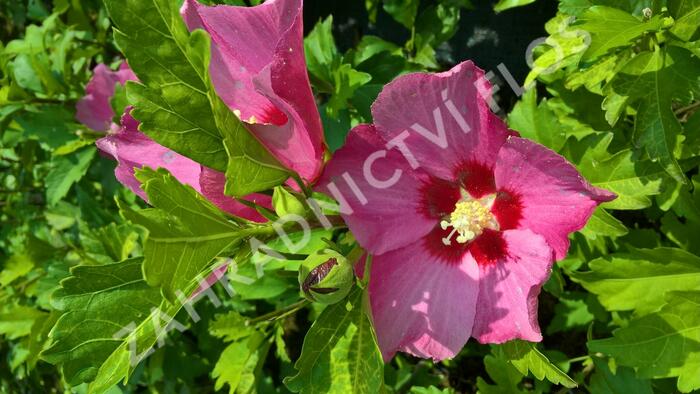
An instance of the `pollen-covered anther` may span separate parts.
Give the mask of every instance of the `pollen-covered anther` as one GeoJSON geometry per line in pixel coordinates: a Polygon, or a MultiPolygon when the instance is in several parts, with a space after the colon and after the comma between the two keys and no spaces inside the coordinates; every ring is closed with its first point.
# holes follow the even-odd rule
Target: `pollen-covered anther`
{"type": "Polygon", "coordinates": [[[455,209],[449,217],[449,220],[443,220],[440,224],[442,229],[445,230],[452,226],[452,231],[445,237],[441,241],[446,245],[451,245],[453,235],[457,234],[456,241],[461,244],[467,243],[481,234],[485,228],[498,229],[498,224],[489,209],[493,199],[483,199],[481,200],[472,200],[459,202],[455,205],[455,209]]]}

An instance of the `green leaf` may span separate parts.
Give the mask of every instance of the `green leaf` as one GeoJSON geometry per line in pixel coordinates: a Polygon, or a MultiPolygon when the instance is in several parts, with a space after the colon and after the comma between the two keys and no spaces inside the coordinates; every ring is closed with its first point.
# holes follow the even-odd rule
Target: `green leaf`
{"type": "Polygon", "coordinates": [[[227,160],[221,135],[216,123],[209,96],[210,86],[208,74],[210,40],[204,31],[199,30],[189,34],[174,2],[167,0],[105,0],[105,4],[115,26],[114,36],[117,44],[129,61],[129,65],[140,79],[141,84],[131,82],[127,84],[127,97],[135,107],[132,115],[141,122],[140,130],[147,134],[157,142],[206,166],[223,171],[227,160]]]}
{"type": "Polygon", "coordinates": [[[496,12],[501,12],[509,9],[518,7],[530,4],[535,2],[537,0],[499,0],[499,2],[493,6],[496,12]]]}
{"type": "Polygon", "coordinates": [[[80,180],[86,173],[91,163],[96,151],[95,147],[89,147],[70,155],[60,156],[55,156],[52,161],[52,168],[46,178],[46,195],[48,205],[53,206],[61,199],[66,196],[72,185],[80,180]]]}
{"type": "Polygon", "coordinates": [[[415,23],[415,47],[420,48],[428,46],[436,48],[454,36],[458,29],[461,15],[461,10],[469,5],[458,1],[443,1],[433,4],[422,10],[415,23]]]}
{"type": "Polygon", "coordinates": [[[181,306],[164,304],[158,288],[148,286],[142,276],[142,257],[114,264],[95,266],[78,266],[72,269],[72,276],[60,283],[62,287],[54,296],[55,307],[63,312],[50,334],[52,345],[42,353],[41,357],[51,363],[60,364],[63,375],[69,384],[73,386],[90,381],[89,393],[103,393],[121,380],[127,380],[136,365],[163,334],[163,330],[181,306]]]}
{"type": "Polygon", "coordinates": [[[589,263],[590,272],[571,273],[571,277],[589,291],[597,295],[601,303],[610,311],[634,310],[640,315],[654,311],[663,305],[664,301],[663,294],[673,290],[691,290],[700,288],[700,258],[680,249],[672,248],[658,248],[656,249],[635,249],[630,253],[619,253],[594,260],[589,263]]]}
{"type": "Polygon", "coordinates": [[[681,126],[673,111],[673,105],[677,102],[688,104],[694,95],[700,94],[700,61],[685,49],[677,47],[668,47],[652,52],[645,52],[631,59],[611,82],[606,86],[607,96],[605,104],[607,109],[616,113],[606,115],[609,120],[615,120],[628,104],[637,109],[637,117],[635,123],[635,137],[641,146],[645,148],[651,159],[659,162],[666,172],[679,182],[688,182],[675,158],[680,155],[681,126]],[[615,102],[612,110],[610,105],[611,100],[615,102]]]}
{"type": "Polygon", "coordinates": [[[323,20],[319,21],[304,41],[307,62],[313,83],[317,89],[331,95],[326,108],[332,117],[338,117],[339,112],[347,107],[348,100],[353,97],[355,90],[368,83],[372,78],[370,74],[356,70],[351,63],[346,62],[339,54],[332,33],[332,15],[323,20]]]}
{"type": "Polygon", "coordinates": [[[638,379],[635,376],[634,370],[626,367],[617,367],[614,373],[611,370],[606,362],[600,358],[594,357],[593,360],[595,366],[595,370],[590,379],[590,392],[600,394],[624,394],[628,393],[643,394],[652,394],[653,392],[650,381],[646,380],[638,379]]]}
{"type": "Polygon", "coordinates": [[[221,390],[225,384],[229,385],[229,393],[232,394],[236,392],[250,392],[256,381],[255,371],[259,363],[263,361],[270,344],[260,332],[253,332],[250,336],[236,341],[230,344],[224,349],[212,372],[212,377],[216,379],[215,390],[221,390]]]}
{"type": "Polygon", "coordinates": [[[664,26],[665,20],[657,15],[647,21],[643,21],[632,15],[622,10],[614,8],[602,6],[595,6],[590,8],[581,15],[578,27],[590,33],[590,45],[581,60],[587,62],[595,59],[605,54],[611,49],[626,46],[646,32],[658,31],[664,26]]]}
{"type": "MultiPolygon", "coordinates": [[[[353,64],[356,66],[381,53],[388,53],[392,55],[401,55],[401,49],[395,44],[373,35],[363,35],[360,41],[354,49],[353,52],[353,64]]],[[[336,50],[332,49],[334,54],[329,60],[330,61],[335,55],[336,50]]],[[[333,43],[333,48],[335,48],[335,43],[333,43]]],[[[307,40],[312,36],[310,34],[307,40]]]]}
{"type": "Polygon", "coordinates": [[[666,295],[667,304],[659,311],[630,321],[626,327],[615,330],[612,338],[588,341],[589,351],[603,353],[614,357],[617,364],[634,368],[638,378],[655,378],[678,377],[678,389],[685,394],[700,387],[700,351],[700,291],[690,291],[688,292],[671,292],[666,295]]]}
{"type": "Polygon", "coordinates": [[[519,340],[514,340],[497,346],[498,351],[498,355],[506,360],[516,368],[522,375],[526,376],[530,373],[539,380],[546,379],[551,382],[569,388],[577,387],[577,383],[559,368],[550,362],[548,358],[538,350],[533,343],[519,340]]]}
{"type": "Polygon", "coordinates": [[[565,85],[566,89],[574,90],[581,86],[585,86],[589,91],[602,94],[601,85],[610,81],[618,71],[619,66],[629,57],[629,51],[610,55],[594,63],[588,67],[573,72],[567,77],[565,85]]]}
{"type": "Polygon", "coordinates": [[[26,275],[28,273],[34,268],[34,262],[30,256],[25,254],[16,254],[11,256],[8,260],[4,262],[2,271],[0,271],[0,286],[5,287],[15,280],[26,275]]]}
{"type": "Polygon", "coordinates": [[[538,106],[537,101],[537,94],[536,89],[529,89],[522,97],[509,114],[507,119],[508,125],[511,129],[519,131],[523,137],[536,141],[546,146],[555,151],[560,150],[567,138],[562,126],[559,122],[557,117],[552,110],[548,107],[546,98],[542,100],[538,106]]]}
{"type": "Polygon", "coordinates": [[[595,186],[617,193],[616,199],[603,205],[605,209],[641,209],[649,206],[653,203],[649,197],[661,193],[665,175],[665,171],[655,163],[645,160],[639,160],[632,150],[626,149],[612,154],[608,153],[608,148],[613,138],[613,133],[603,133],[589,136],[579,142],[573,141],[568,142],[566,148],[570,159],[577,164],[577,168],[585,178],[595,186]]]}
{"type": "Polygon", "coordinates": [[[593,321],[594,316],[589,310],[585,298],[585,293],[565,293],[559,297],[559,302],[554,308],[554,317],[547,329],[547,334],[551,335],[558,332],[568,331],[576,328],[580,329],[584,328],[593,321]]]}
{"type": "Polygon", "coordinates": [[[245,128],[241,122],[220,102],[218,106],[225,114],[222,122],[227,126],[221,129],[226,130],[224,137],[224,145],[229,158],[226,170],[226,182],[224,192],[227,196],[242,197],[255,192],[266,190],[283,183],[289,178],[290,174],[245,128]]]}
{"type": "Polygon", "coordinates": [[[370,74],[356,70],[349,64],[345,63],[336,68],[332,73],[334,90],[332,95],[327,105],[332,114],[336,113],[347,106],[347,102],[352,98],[356,90],[370,82],[373,78],[370,74]]]}
{"type": "MultiPolygon", "coordinates": [[[[320,114],[323,125],[325,139],[330,151],[334,152],[344,145],[347,135],[352,128],[350,116],[348,110],[342,110],[334,114],[335,116],[329,115],[328,107],[322,106],[320,109],[320,114]]],[[[356,93],[362,91],[361,87],[356,93]]],[[[367,107],[367,114],[369,111],[369,106],[367,107]]],[[[373,86],[375,85],[367,85],[364,87],[373,86]]],[[[371,120],[371,114],[369,114],[370,118],[371,120]]]]}
{"type": "Polygon", "coordinates": [[[700,0],[669,0],[668,3],[669,10],[675,21],[675,22],[671,29],[671,33],[682,40],[687,41],[691,41],[691,39],[696,38],[696,34],[700,26],[700,0]]]}
{"type": "Polygon", "coordinates": [[[383,0],[383,7],[386,12],[405,27],[410,30],[413,28],[415,21],[420,1],[418,0],[383,0]]]}
{"type": "Polygon", "coordinates": [[[14,118],[24,132],[25,137],[37,139],[44,148],[48,150],[52,150],[64,145],[69,142],[75,140],[76,136],[72,132],[76,127],[73,122],[74,115],[68,111],[65,107],[58,105],[43,105],[45,106],[31,107],[14,118]]]}
{"type": "Polygon", "coordinates": [[[545,29],[549,34],[544,44],[537,48],[541,53],[535,60],[531,70],[525,81],[525,86],[528,87],[540,76],[548,75],[572,65],[577,65],[583,53],[588,48],[589,34],[584,30],[572,25],[574,19],[564,14],[557,14],[557,16],[545,24],[545,29]]]}
{"type": "Polygon", "coordinates": [[[30,335],[32,327],[37,319],[39,319],[47,314],[31,307],[19,305],[4,305],[0,310],[0,335],[5,335],[7,339],[11,340],[16,339],[30,335]]]}
{"type": "Polygon", "coordinates": [[[613,237],[619,237],[627,234],[628,230],[624,224],[601,207],[598,207],[593,214],[586,225],[581,231],[585,235],[593,240],[598,235],[613,237]]]}
{"type": "Polygon", "coordinates": [[[328,92],[332,91],[333,82],[332,71],[338,61],[339,55],[332,32],[333,17],[330,15],[324,20],[318,22],[304,40],[305,56],[308,70],[315,85],[321,85],[322,90],[328,92]]]}
{"type": "Polygon", "coordinates": [[[297,372],[295,376],[286,378],[285,383],[292,392],[313,393],[319,392],[328,393],[377,393],[383,385],[383,362],[369,318],[367,314],[363,290],[356,288],[348,297],[347,302],[341,302],[328,306],[314,323],[306,335],[302,349],[302,353],[295,365],[297,372]]]}
{"type": "Polygon", "coordinates": [[[510,363],[501,357],[495,357],[492,355],[487,355],[484,359],[484,366],[488,374],[496,385],[489,384],[481,377],[477,377],[477,384],[478,392],[484,394],[515,394],[526,393],[518,387],[522,379],[522,374],[510,363]]]}
{"type": "Polygon", "coordinates": [[[165,170],[154,171],[146,168],[137,172],[137,177],[141,182],[152,208],[135,211],[122,207],[122,214],[136,224],[144,226],[148,231],[144,253],[144,276],[149,285],[161,287],[164,295],[170,302],[175,302],[179,292],[187,293],[194,290],[200,277],[212,268],[211,263],[219,254],[240,240],[243,232],[241,227],[234,222],[229,221],[226,215],[190,187],[181,184],[165,170]]]}
{"type": "Polygon", "coordinates": [[[210,332],[215,336],[223,339],[228,342],[232,342],[248,336],[252,333],[252,328],[246,324],[246,319],[238,313],[234,311],[230,311],[225,314],[221,314],[216,316],[215,320],[210,323],[209,328],[210,332]]]}

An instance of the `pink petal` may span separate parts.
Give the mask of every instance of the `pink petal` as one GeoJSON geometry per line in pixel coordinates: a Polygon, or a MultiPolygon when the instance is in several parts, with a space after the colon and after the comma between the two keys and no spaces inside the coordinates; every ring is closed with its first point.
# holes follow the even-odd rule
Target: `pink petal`
{"type": "Polygon", "coordinates": [[[454,357],[462,348],[470,337],[477,307],[478,281],[479,272],[475,262],[468,254],[460,264],[446,264],[437,262],[426,250],[422,242],[416,242],[407,247],[374,257],[372,264],[369,291],[374,323],[380,348],[385,360],[389,361],[398,350],[423,358],[432,358],[436,361],[454,357]]]}
{"type": "Polygon", "coordinates": [[[428,233],[440,221],[430,218],[421,212],[423,207],[421,189],[425,179],[424,175],[412,170],[395,150],[386,151],[382,140],[373,126],[361,125],[350,131],[345,145],[336,152],[328,164],[319,182],[319,188],[343,204],[343,199],[353,211],[344,213],[343,217],[360,244],[373,254],[380,254],[410,244],[428,233]],[[400,176],[395,184],[379,187],[366,176],[365,165],[366,159],[376,152],[386,152],[386,157],[376,159],[369,168],[373,177],[381,181],[392,179],[397,172],[400,176]]]}
{"type": "Polygon", "coordinates": [[[415,73],[402,76],[385,86],[372,107],[372,113],[378,129],[386,141],[398,142],[406,135],[404,143],[417,164],[433,175],[448,180],[454,179],[456,169],[466,161],[476,162],[491,168],[499,148],[511,133],[500,119],[491,112],[485,98],[490,98],[492,88],[484,78],[484,72],[469,61],[459,64],[449,71],[441,73],[415,73]],[[440,123],[444,126],[441,133],[440,123]]]}
{"type": "Polygon", "coordinates": [[[147,196],[140,186],[140,182],[134,177],[134,169],[146,166],[156,169],[160,167],[168,170],[180,182],[191,186],[199,191],[200,164],[199,164],[160,145],[138,130],[138,122],[126,111],[121,120],[122,126],[116,134],[109,135],[96,141],[98,148],[119,162],[115,170],[116,178],[135,193],[145,200],[147,196]]]}
{"type": "MultiPolygon", "coordinates": [[[[224,211],[234,216],[257,222],[267,222],[266,218],[259,214],[256,210],[245,205],[228,196],[224,195],[224,188],[226,180],[224,173],[202,166],[199,181],[202,195],[208,200],[224,211]]],[[[250,194],[243,199],[250,201],[267,208],[272,208],[272,200],[270,196],[262,194],[250,194]]]]}
{"type": "Polygon", "coordinates": [[[509,230],[501,233],[506,243],[508,252],[507,256],[491,264],[479,264],[479,293],[472,336],[482,343],[502,343],[516,338],[534,342],[542,340],[537,318],[537,302],[541,287],[550,275],[553,262],[553,252],[543,237],[528,230],[509,230]]]}
{"type": "Polygon", "coordinates": [[[123,85],[129,80],[137,80],[137,78],[128,66],[126,62],[123,62],[118,71],[113,71],[103,64],[99,64],[93,71],[93,75],[86,87],[86,96],[79,100],[76,106],[77,112],[75,118],[83,124],[96,131],[106,131],[110,129],[110,125],[115,114],[111,106],[110,101],[115,91],[115,87],[117,83],[123,85]]]}
{"type": "Polygon", "coordinates": [[[302,0],[273,0],[254,7],[221,6],[207,7],[194,0],[186,0],[181,10],[184,19],[190,30],[203,27],[212,37],[212,56],[210,71],[216,92],[232,110],[240,111],[240,118],[251,124],[249,128],[255,135],[282,164],[295,171],[309,181],[315,180],[321,169],[324,147],[322,126],[307,74],[303,48],[302,0]]]}
{"type": "MultiPolygon", "coordinates": [[[[591,186],[569,162],[559,155],[543,146],[522,138],[512,137],[500,150],[494,171],[497,189],[506,191],[514,196],[518,203],[516,208],[519,212],[512,214],[520,218],[514,218],[512,228],[529,229],[545,238],[548,244],[554,249],[557,260],[563,259],[566,255],[569,245],[568,235],[584,226],[597,206],[616,197],[613,193],[591,186]]],[[[503,215],[508,216],[508,210],[504,209],[503,215]]]]}
{"type": "Polygon", "coordinates": [[[227,272],[228,268],[228,264],[225,264],[220,267],[214,270],[204,281],[205,282],[200,282],[200,286],[194,291],[190,297],[190,300],[194,300],[196,298],[201,294],[210,288],[222,278],[227,272]]]}

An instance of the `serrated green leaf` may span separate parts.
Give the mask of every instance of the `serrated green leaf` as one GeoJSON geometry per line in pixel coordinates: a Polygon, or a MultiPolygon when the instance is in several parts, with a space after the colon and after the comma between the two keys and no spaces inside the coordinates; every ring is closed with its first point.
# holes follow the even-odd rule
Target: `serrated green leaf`
{"type": "Polygon", "coordinates": [[[529,87],[536,79],[542,75],[548,75],[574,64],[578,64],[581,55],[586,51],[589,37],[588,33],[584,30],[572,25],[574,18],[568,16],[563,14],[557,14],[557,16],[545,24],[545,28],[549,35],[541,47],[542,52],[535,60],[531,70],[526,79],[524,86],[529,87]]]}
{"type": "Polygon", "coordinates": [[[376,393],[383,385],[383,362],[370,321],[364,306],[364,291],[356,287],[346,300],[327,307],[307,332],[301,354],[295,365],[297,375],[285,379],[285,383],[291,391],[305,393],[376,393]]]}
{"type": "Polygon", "coordinates": [[[559,368],[550,362],[548,358],[537,349],[533,343],[520,340],[514,340],[498,346],[498,350],[497,355],[505,359],[517,369],[522,375],[526,376],[531,372],[535,378],[541,380],[546,379],[552,383],[561,385],[570,388],[577,387],[577,383],[559,368]]]}
{"type": "Polygon", "coordinates": [[[626,149],[612,154],[608,153],[608,147],[613,138],[613,133],[603,133],[589,136],[579,142],[570,140],[565,148],[565,152],[576,165],[578,169],[585,178],[595,186],[617,193],[616,199],[603,205],[605,209],[621,209],[625,210],[646,208],[652,204],[650,197],[660,193],[666,176],[665,171],[656,164],[646,160],[640,160],[631,149],[626,149]]]}
{"type": "Polygon", "coordinates": [[[665,21],[662,17],[657,15],[646,21],[643,21],[632,15],[622,10],[615,8],[603,6],[594,6],[585,11],[580,17],[580,23],[576,26],[590,33],[590,45],[582,57],[582,61],[587,62],[595,59],[605,54],[612,49],[629,45],[634,40],[638,38],[643,34],[647,32],[659,31],[664,25],[665,21]]]}
{"type": "Polygon", "coordinates": [[[655,378],[678,377],[678,389],[685,393],[700,388],[700,330],[700,291],[691,291],[687,292],[671,292],[666,295],[667,304],[659,311],[630,321],[626,327],[615,330],[612,338],[588,341],[589,351],[607,354],[615,358],[617,364],[635,368],[637,376],[641,378],[655,378]]]}
{"type": "Polygon", "coordinates": [[[668,47],[652,52],[645,52],[633,58],[622,68],[620,73],[605,87],[608,95],[606,105],[610,113],[610,100],[615,101],[615,114],[607,117],[614,120],[629,104],[638,110],[635,125],[635,137],[640,145],[645,148],[651,159],[658,161],[668,174],[678,181],[686,184],[687,180],[675,157],[680,156],[681,126],[673,111],[673,104],[679,101],[687,104],[694,95],[700,94],[700,61],[685,49],[677,47],[668,47]]]}
{"type": "Polygon", "coordinates": [[[509,114],[507,119],[509,128],[520,132],[522,136],[540,143],[555,151],[560,150],[566,140],[567,136],[553,111],[548,107],[546,99],[543,99],[538,106],[536,89],[529,89],[522,97],[509,114]]]}
{"type": "Polygon", "coordinates": [[[161,287],[164,295],[170,302],[175,302],[179,293],[193,290],[201,276],[210,271],[212,261],[222,252],[240,240],[243,233],[241,226],[229,220],[226,215],[190,187],[181,184],[169,173],[162,169],[156,171],[146,168],[137,172],[137,177],[141,182],[150,203],[154,208],[135,211],[122,207],[122,214],[136,224],[144,226],[148,231],[144,252],[144,276],[149,285],[161,287]]]}
{"type": "Polygon", "coordinates": [[[634,310],[640,315],[654,311],[664,304],[664,293],[674,290],[691,290],[700,288],[700,257],[694,255],[680,249],[670,248],[658,248],[656,249],[636,249],[629,253],[615,254],[594,260],[589,263],[590,272],[570,273],[571,277],[589,291],[597,295],[601,303],[610,311],[634,310]]]}
{"type": "Polygon", "coordinates": [[[226,118],[223,122],[228,124],[224,136],[224,146],[229,159],[226,169],[226,182],[224,190],[224,194],[235,197],[242,197],[255,192],[266,190],[283,183],[290,177],[290,173],[247,131],[243,125],[227,108],[222,108],[226,113],[226,118]]]}
{"type": "Polygon", "coordinates": [[[215,390],[221,390],[225,385],[229,385],[229,393],[241,392],[245,393],[250,392],[255,383],[256,378],[255,371],[259,363],[264,360],[264,357],[270,345],[263,335],[255,331],[252,335],[229,344],[223,351],[212,372],[212,377],[216,379],[215,390]]]}
{"type": "Polygon", "coordinates": [[[637,379],[633,370],[626,367],[617,367],[614,374],[605,361],[599,358],[595,357],[593,361],[596,368],[590,379],[590,391],[597,394],[625,394],[629,393],[642,394],[652,394],[653,392],[651,384],[649,380],[637,379]]]}
{"type": "Polygon", "coordinates": [[[484,359],[484,366],[488,374],[496,385],[489,384],[481,377],[477,377],[477,384],[478,392],[484,394],[515,394],[526,393],[518,387],[522,379],[522,374],[510,363],[506,360],[500,357],[495,357],[491,355],[487,355],[484,359]]]}
{"type": "Polygon", "coordinates": [[[210,40],[204,31],[196,31],[190,35],[178,11],[176,4],[168,0],[105,0],[105,4],[115,26],[115,40],[142,84],[131,82],[127,84],[127,95],[130,103],[136,106],[132,115],[141,122],[140,129],[159,143],[206,166],[223,171],[227,161],[221,134],[218,129],[208,95],[210,88],[208,73],[210,40]]]}
{"type": "Polygon", "coordinates": [[[54,157],[52,161],[52,168],[46,178],[46,194],[48,205],[54,205],[66,195],[72,185],[80,180],[85,175],[96,152],[95,147],[88,147],[70,155],[54,157]]]}
{"type": "Polygon", "coordinates": [[[688,41],[696,37],[697,32],[700,27],[700,0],[668,0],[668,7],[671,14],[675,20],[675,22],[670,31],[681,40],[688,41]]]}
{"type": "Polygon", "coordinates": [[[584,228],[580,231],[588,237],[594,239],[598,235],[613,237],[618,237],[626,235],[629,232],[624,223],[613,216],[603,208],[599,206],[595,211],[584,228]]]}
{"type": "Polygon", "coordinates": [[[232,342],[248,336],[252,333],[252,328],[246,324],[246,319],[237,312],[233,311],[230,311],[225,314],[221,314],[216,316],[215,320],[210,323],[209,328],[212,335],[223,339],[228,342],[232,342]]]}
{"type": "Polygon", "coordinates": [[[41,357],[48,362],[60,365],[64,377],[73,386],[90,381],[89,393],[103,393],[120,381],[128,378],[139,361],[164,333],[162,329],[171,322],[164,316],[174,317],[181,305],[169,305],[163,302],[159,289],[147,285],[142,276],[142,257],[114,264],[95,266],[79,266],[72,269],[72,276],[62,282],[62,288],[53,296],[56,307],[63,312],[50,334],[52,345],[42,353],[41,357]]]}

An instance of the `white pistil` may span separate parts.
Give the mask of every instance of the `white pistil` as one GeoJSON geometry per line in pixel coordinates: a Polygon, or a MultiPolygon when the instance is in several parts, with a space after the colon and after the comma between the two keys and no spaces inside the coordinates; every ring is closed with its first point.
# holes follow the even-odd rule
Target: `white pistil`
{"type": "Polygon", "coordinates": [[[465,201],[460,201],[455,205],[455,209],[451,214],[448,220],[442,220],[440,223],[441,229],[446,230],[452,226],[452,230],[446,237],[442,238],[442,242],[447,246],[451,245],[453,236],[457,233],[456,241],[461,244],[467,243],[474,239],[482,233],[485,228],[498,229],[498,224],[493,215],[491,214],[490,209],[494,201],[493,195],[479,200],[470,199],[465,201]]]}

